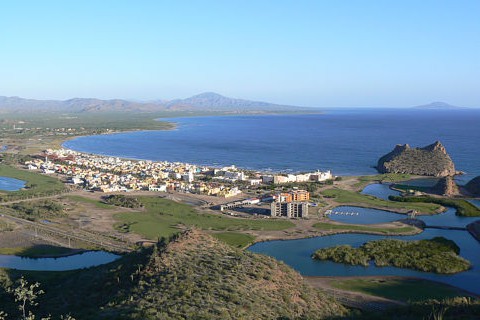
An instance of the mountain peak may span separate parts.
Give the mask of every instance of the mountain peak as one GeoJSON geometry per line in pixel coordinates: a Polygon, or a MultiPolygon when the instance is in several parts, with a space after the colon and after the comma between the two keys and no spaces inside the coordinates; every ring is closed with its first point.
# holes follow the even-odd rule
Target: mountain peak
{"type": "Polygon", "coordinates": [[[437,101],[422,105],[416,106],[413,108],[424,109],[458,109],[462,108],[462,107],[451,105],[445,102],[437,101]]]}
{"type": "Polygon", "coordinates": [[[192,96],[189,98],[187,99],[198,98],[210,99],[213,98],[226,98],[226,97],[217,93],[213,92],[205,92],[192,96]]]}
{"type": "Polygon", "coordinates": [[[119,99],[113,99],[105,100],[93,98],[74,98],[62,101],[58,100],[43,100],[25,99],[17,97],[6,97],[0,96],[0,112],[109,112],[142,112],[169,111],[187,110],[188,111],[227,111],[231,112],[254,111],[266,111],[305,110],[304,108],[250,100],[238,99],[226,97],[214,92],[204,92],[185,99],[165,100],[161,100],[146,102],[138,102],[119,99]]]}

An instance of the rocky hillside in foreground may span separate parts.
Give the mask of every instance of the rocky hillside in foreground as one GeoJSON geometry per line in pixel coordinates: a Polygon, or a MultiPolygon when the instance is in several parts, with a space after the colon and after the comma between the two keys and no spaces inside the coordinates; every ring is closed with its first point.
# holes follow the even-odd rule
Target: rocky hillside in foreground
{"type": "Polygon", "coordinates": [[[292,319],[300,318],[319,319],[334,315],[342,315],[344,308],[314,289],[306,285],[302,277],[295,271],[271,258],[237,250],[199,231],[188,231],[162,248],[155,250],[142,272],[138,285],[128,295],[128,299],[119,304],[123,313],[134,319],[292,319]]]}
{"type": "Polygon", "coordinates": [[[408,144],[402,145],[397,145],[394,150],[380,158],[377,165],[377,170],[381,173],[399,173],[428,176],[441,177],[452,176],[459,173],[456,172],[454,164],[443,145],[438,141],[430,145],[422,148],[411,148],[408,144]]]}
{"type": "MultiPolygon", "coordinates": [[[[45,316],[52,313],[53,319],[58,319],[60,315],[69,313],[77,319],[120,319],[124,320],[169,319],[320,319],[345,315],[347,311],[331,298],[304,283],[303,279],[296,271],[272,258],[239,250],[229,246],[202,232],[193,230],[186,232],[174,238],[168,243],[162,241],[156,246],[129,254],[113,263],[93,268],[45,275],[45,273],[29,273],[27,277],[30,283],[41,282],[41,287],[45,292],[39,300],[39,307],[35,309],[36,314],[45,316]]],[[[0,308],[17,320],[18,309],[12,296],[5,291],[5,286],[21,277],[22,271],[0,269],[0,308]]]]}

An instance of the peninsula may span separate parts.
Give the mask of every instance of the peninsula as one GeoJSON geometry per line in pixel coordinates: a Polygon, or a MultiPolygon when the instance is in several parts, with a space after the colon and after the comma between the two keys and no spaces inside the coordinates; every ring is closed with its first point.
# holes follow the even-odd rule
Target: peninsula
{"type": "Polygon", "coordinates": [[[453,163],[444,146],[438,141],[423,148],[411,148],[408,144],[398,145],[389,153],[380,158],[377,165],[377,170],[381,173],[399,173],[438,177],[452,176],[458,174],[453,163]]]}

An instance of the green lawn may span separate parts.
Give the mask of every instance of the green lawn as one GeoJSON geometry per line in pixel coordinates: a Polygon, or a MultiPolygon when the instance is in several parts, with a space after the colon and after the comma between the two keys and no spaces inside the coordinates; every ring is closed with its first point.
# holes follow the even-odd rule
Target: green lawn
{"type": "Polygon", "coordinates": [[[336,288],[344,290],[361,292],[372,295],[400,301],[420,301],[430,299],[440,299],[466,295],[465,293],[456,288],[443,284],[426,280],[418,279],[369,279],[355,279],[335,280],[331,282],[331,285],[336,288]]]}
{"type": "Polygon", "coordinates": [[[350,231],[376,232],[384,234],[412,233],[418,230],[418,229],[412,226],[386,228],[370,226],[356,225],[352,225],[342,224],[344,225],[325,223],[320,222],[313,225],[313,227],[323,230],[332,230],[337,231],[341,230],[350,231]]]}
{"type": "Polygon", "coordinates": [[[154,240],[162,236],[167,237],[179,231],[179,227],[185,226],[188,227],[194,226],[206,230],[231,231],[250,230],[282,230],[295,226],[292,222],[280,219],[253,219],[233,218],[221,215],[208,214],[198,212],[192,207],[188,205],[175,202],[170,200],[154,197],[140,197],[138,198],[143,204],[146,211],[133,213],[120,213],[115,215],[116,219],[128,226],[129,231],[137,233],[154,240]]]}
{"type": "Polygon", "coordinates": [[[0,176],[5,176],[26,181],[26,189],[17,191],[2,191],[0,195],[0,200],[6,201],[38,196],[45,196],[57,194],[65,190],[64,184],[56,178],[36,173],[18,169],[7,165],[0,164],[0,176]]]}
{"type": "Polygon", "coordinates": [[[80,196],[73,195],[69,195],[65,197],[75,202],[80,202],[88,204],[91,204],[101,209],[114,209],[116,208],[112,205],[107,204],[101,201],[84,197],[80,196]]]}
{"type": "Polygon", "coordinates": [[[396,209],[415,210],[422,213],[432,214],[437,213],[441,210],[441,205],[430,203],[403,203],[385,200],[369,195],[365,195],[358,192],[336,189],[327,189],[322,192],[322,196],[335,198],[335,201],[342,204],[346,204],[364,207],[372,207],[384,209],[396,209]]]}
{"type": "Polygon", "coordinates": [[[250,235],[234,232],[223,232],[221,233],[216,233],[212,234],[212,235],[220,240],[225,242],[228,244],[238,248],[243,248],[252,243],[255,239],[256,238],[250,235]]]}

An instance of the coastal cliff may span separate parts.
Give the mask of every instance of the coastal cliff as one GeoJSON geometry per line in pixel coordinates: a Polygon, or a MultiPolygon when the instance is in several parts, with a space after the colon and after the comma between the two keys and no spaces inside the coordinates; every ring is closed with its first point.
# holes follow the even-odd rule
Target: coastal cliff
{"type": "Polygon", "coordinates": [[[454,164],[443,145],[438,140],[434,143],[422,148],[411,148],[408,144],[402,145],[398,145],[389,153],[380,158],[377,165],[377,170],[382,173],[399,173],[439,177],[445,177],[457,174],[454,164]]]}
{"type": "Polygon", "coordinates": [[[471,195],[476,196],[480,196],[480,176],[477,176],[468,182],[465,186],[465,188],[471,195]]]}

